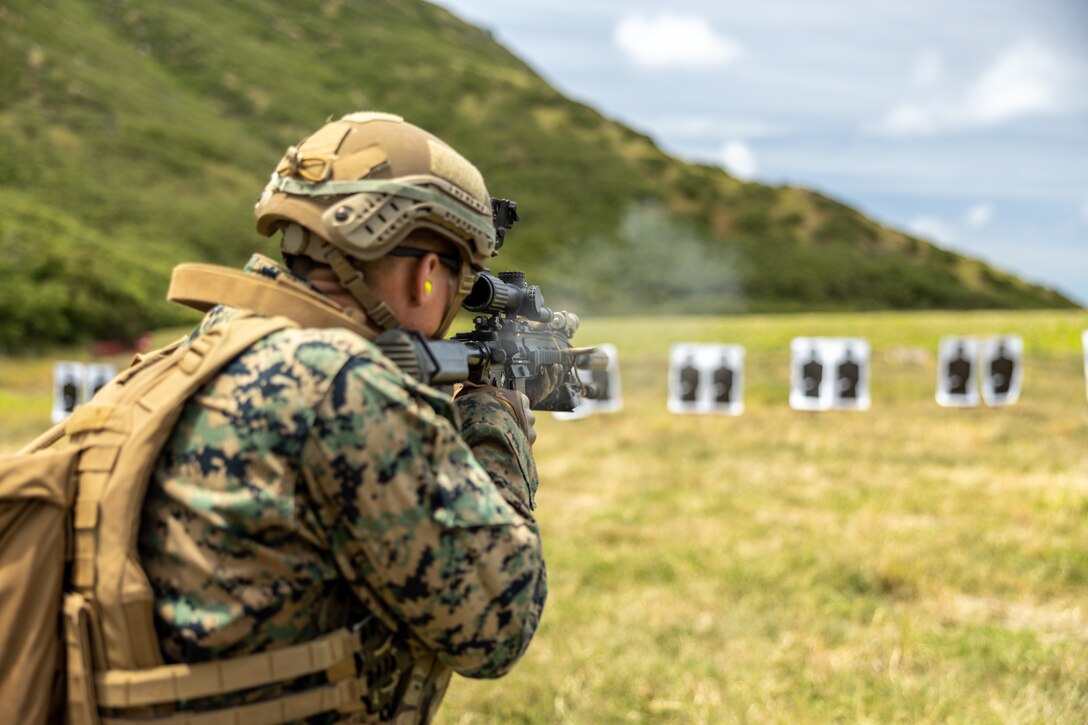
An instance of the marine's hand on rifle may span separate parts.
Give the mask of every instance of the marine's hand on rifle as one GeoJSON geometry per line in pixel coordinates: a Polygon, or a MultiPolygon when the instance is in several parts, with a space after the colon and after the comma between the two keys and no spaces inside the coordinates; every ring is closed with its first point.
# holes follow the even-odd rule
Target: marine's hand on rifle
{"type": "Polygon", "coordinates": [[[557,363],[543,367],[540,375],[527,381],[525,385],[525,391],[530,407],[534,407],[541,401],[548,397],[561,382],[564,375],[564,366],[557,363]]]}

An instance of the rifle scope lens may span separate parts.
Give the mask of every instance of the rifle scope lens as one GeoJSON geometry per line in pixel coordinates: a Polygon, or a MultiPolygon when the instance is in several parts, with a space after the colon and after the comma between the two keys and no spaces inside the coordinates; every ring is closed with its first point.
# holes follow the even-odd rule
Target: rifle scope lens
{"type": "Polygon", "coordinates": [[[462,307],[470,311],[492,313],[507,312],[510,299],[511,287],[497,278],[485,272],[479,275],[471,291],[462,304],[462,307]]]}

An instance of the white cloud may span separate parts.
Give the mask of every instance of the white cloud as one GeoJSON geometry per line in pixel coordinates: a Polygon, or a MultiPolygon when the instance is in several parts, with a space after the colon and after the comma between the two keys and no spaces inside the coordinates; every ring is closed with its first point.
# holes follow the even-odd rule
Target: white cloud
{"type": "Polygon", "coordinates": [[[755,176],[757,168],[757,161],[754,153],[748,145],[739,141],[730,141],[725,144],[722,150],[722,162],[728,172],[737,178],[746,181],[750,180],[755,176]]]}
{"type": "Polygon", "coordinates": [[[987,203],[980,203],[974,205],[967,210],[964,217],[964,222],[968,227],[977,228],[984,226],[990,222],[994,215],[995,211],[993,204],[987,203]]]}
{"type": "Polygon", "coordinates": [[[1022,40],[998,55],[980,75],[966,87],[951,92],[941,87],[943,72],[940,56],[925,53],[916,60],[911,74],[913,83],[925,96],[896,104],[874,130],[887,135],[926,135],[949,129],[989,126],[1027,115],[1060,112],[1077,98],[1075,78],[1079,64],[1071,59],[1064,59],[1033,40],[1022,40]]]}
{"type": "Polygon", "coordinates": [[[932,133],[937,129],[939,109],[925,107],[921,105],[912,103],[904,103],[893,108],[881,123],[877,126],[877,131],[891,136],[912,135],[927,135],[932,133]]]}
{"type": "Polygon", "coordinates": [[[943,220],[934,216],[918,216],[908,224],[910,231],[915,235],[939,243],[951,243],[955,241],[955,230],[943,220]]]}
{"type": "Polygon", "coordinates": [[[706,20],[697,16],[660,13],[654,16],[630,15],[620,20],[615,28],[613,36],[615,44],[632,60],[638,65],[649,68],[686,68],[695,69],[724,66],[742,56],[743,50],[739,43],[717,33],[706,20]]]}
{"type": "Polygon", "coordinates": [[[970,119],[984,124],[1000,122],[1023,114],[1052,112],[1059,109],[1066,75],[1066,64],[1051,52],[1033,41],[1027,41],[1005,51],[970,88],[965,99],[964,113],[970,119]]]}

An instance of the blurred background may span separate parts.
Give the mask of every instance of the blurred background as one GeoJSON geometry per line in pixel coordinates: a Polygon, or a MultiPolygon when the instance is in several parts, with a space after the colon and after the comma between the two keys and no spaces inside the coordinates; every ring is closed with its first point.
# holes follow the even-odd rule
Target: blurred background
{"type": "Polygon", "coordinates": [[[394,110],[445,139],[482,167],[494,195],[519,200],[523,220],[497,265],[524,269],[549,291],[549,301],[597,314],[883,309],[1071,308],[1084,303],[1086,213],[1084,9],[1078,3],[937,3],[880,9],[862,3],[677,4],[668,11],[627,3],[528,3],[515,12],[494,2],[448,3],[449,9],[420,1],[325,2],[306,7],[280,0],[252,0],[224,5],[198,0],[164,6],[145,0],[10,0],[0,9],[0,348],[10,350],[99,338],[133,338],[151,329],[190,320],[161,299],[171,266],[188,258],[239,265],[251,251],[276,249],[252,232],[251,205],[281,153],[324,120],[357,109],[394,110]]]}
{"type": "Polygon", "coordinates": [[[629,1],[519,3],[517,9],[489,0],[443,0],[439,3],[488,29],[564,92],[649,135],[675,157],[723,167],[739,179],[814,188],[846,202],[875,219],[1060,290],[1082,304],[1088,300],[1088,76],[1088,6],[1074,0],[1044,0],[1037,3],[972,1],[950,3],[933,0],[904,4],[844,0],[815,4],[798,0],[726,3],[703,0],[677,0],[664,9],[660,3],[629,1]]]}

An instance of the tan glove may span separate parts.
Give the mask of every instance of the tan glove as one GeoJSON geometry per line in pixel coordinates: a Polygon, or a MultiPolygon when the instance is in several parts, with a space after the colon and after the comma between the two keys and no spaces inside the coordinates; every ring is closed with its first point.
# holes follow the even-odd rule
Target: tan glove
{"type": "Polygon", "coordinates": [[[526,387],[526,393],[531,407],[535,406],[551,394],[562,380],[564,372],[563,365],[557,363],[543,368],[542,375],[527,382],[526,387]]]}

